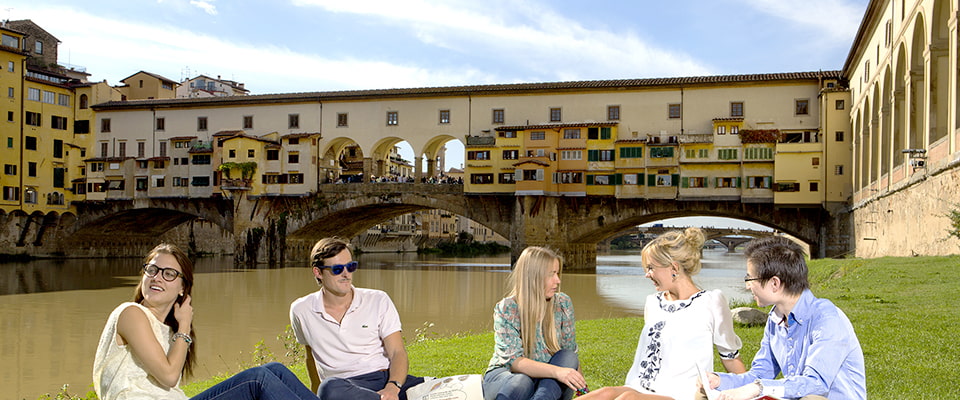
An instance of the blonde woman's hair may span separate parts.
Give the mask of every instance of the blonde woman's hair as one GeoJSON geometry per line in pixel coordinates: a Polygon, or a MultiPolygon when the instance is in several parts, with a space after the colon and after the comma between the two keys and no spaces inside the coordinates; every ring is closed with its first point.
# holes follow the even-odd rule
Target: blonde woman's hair
{"type": "Polygon", "coordinates": [[[552,354],[560,350],[555,323],[554,312],[554,301],[546,300],[545,285],[546,279],[550,276],[554,262],[558,262],[562,271],[562,258],[553,251],[547,248],[530,246],[523,250],[516,263],[514,268],[509,277],[510,287],[508,297],[513,297],[517,304],[521,326],[521,337],[525,357],[531,357],[536,349],[537,328],[539,324],[547,349],[552,354]]]}
{"type": "Polygon", "coordinates": [[[658,265],[666,267],[675,263],[690,277],[700,272],[702,266],[701,262],[702,250],[705,238],[700,228],[690,227],[683,231],[676,230],[667,232],[657,237],[647,244],[642,251],[642,257],[646,260],[652,260],[658,265]]]}

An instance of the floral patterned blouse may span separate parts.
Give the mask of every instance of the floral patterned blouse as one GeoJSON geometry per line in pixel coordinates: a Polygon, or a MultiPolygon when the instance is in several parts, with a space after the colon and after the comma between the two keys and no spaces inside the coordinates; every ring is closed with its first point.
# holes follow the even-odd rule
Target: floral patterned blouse
{"type": "MultiPolygon", "coordinates": [[[[547,348],[540,327],[537,327],[537,334],[536,348],[533,355],[524,355],[518,306],[513,297],[503,298],[495,307],[494,316],[495,350],[488,367],[487,371],[502,367],[509,368],[517,358],[526,357],[539,362],[549,362],[552,355],[547,348]]],[[[569,296],[561,292],[556,294],[553,300],[556,329],[560,348],[577,352],[574,312],[572,302],[569,296]]]]}

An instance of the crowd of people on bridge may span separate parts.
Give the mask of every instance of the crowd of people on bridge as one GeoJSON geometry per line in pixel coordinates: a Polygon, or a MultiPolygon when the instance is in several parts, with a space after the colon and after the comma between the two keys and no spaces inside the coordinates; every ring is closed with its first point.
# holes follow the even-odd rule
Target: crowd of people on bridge
{"type": "MultiPolygon", "coordinates": [[[[804,250],[783,236],[756,239],[746,247],[747,268],[744,283],[759,307],[771,306],[761,342],[748,371],[740,357],[742,342],[734,331],[730,307],[721,291],[701,289],[692,279],[700,270],[704,235],[698,227],[662,234],[644,247],[640,259],[646,276],[657,290],[646,298],[644,320],[632,366],[626,373],[623,385],[589,391],[582,367],[571,297],[560,290],[563,259],[552,249],[532,246],[523,250],[509,275],[509,294],[493,306],[494,351],[482,378],[483,400],[569,400],[576,395],[585,400],[684,400],[699,399],[742,400],[762,398],[804,399],[866,399],[864,354],[848,317],[828,300],[816,298],[809,288],[804,250]],[[713,372],[715,356],[726,372],[713,372]]],[[[409,374],[409,359],[403,343],[399,313],[387,292],[353,286],[353,277],[359,268],[345,240],[325,237],[314,245],[307,263],[319,289],[292,302],[289,315],[296,341],[305,348],[309,388],[282,364],[272,363],[242,371],[194,397],[200,399],[407,400],[407,390],[424,382],[424,378],[409,374]]],[[[197,334],[192,329],[193,264],[184,252],[173,245],[161,244],[146,254],[133,300],[117,306],[107,319],[94,360],[94,391],[103,400],[142,398],[186,399],[179,382],[195,367],[197,334]]],[[[207,338],[226,333],[208,332],[207,338]]]]}
{"type": "MultiPolygon", "coordinates": [[[[326,183],[334,183],[338,184],[349,183],[415,183],[415,178],[408,176],[391,175],[379,176],[372,175],[365,179],[362,173],[355,175],[341,175],[338,179],[328,178],[326,183]]],[[[457,177],[441,174],[440,176],[422,177],[420,183],[433,184],[458,184],[462,185],[463,181],[462,177],[457,177]]]]}

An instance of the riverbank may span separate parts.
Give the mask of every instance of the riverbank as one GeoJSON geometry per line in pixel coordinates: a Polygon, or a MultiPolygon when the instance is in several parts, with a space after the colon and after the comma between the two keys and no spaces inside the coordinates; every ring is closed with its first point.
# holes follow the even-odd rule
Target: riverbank
{"type": "MultiPolygon", "coordinates": [[[[810,261],[810,278],[816,296],[832,299],[846,313],[854,325],[866,357],[868,397],[872,399],[935,398],[960,398],[960,388],[953,382],[960,353],[960,347],[954,345],[951,334],[953,327],[960,326],[960,315],[955,309],[960,290],[960,256],[929,257],[827,260],[810,261]]],[[[577,327],[583,370],[591,388],[621,384],[632,361],[638,335],[643,323],[642,318],[579,320],[577,327]]],[[[441,376],[469,373],[482,373],[492,353],[493,333],[487,333],[421,340],[407,345],[412,375],[441,376]]],[[[741,352],[745,363],[749,363],[756,351],[762,334],[762,327],[736,326],[736,330],[745,344],[741,352]]],[[[216,383],[216,378],[183,386],[188,394],[195,394],[216,383]]],[[[285,361],[302,379],[307,380],[303,363],[285,361]]],[[[74,388],[73,392],[83,393],[86,388],[74,388]]],[[[420,337],[430,337],[428,329],[420,337]]]]}

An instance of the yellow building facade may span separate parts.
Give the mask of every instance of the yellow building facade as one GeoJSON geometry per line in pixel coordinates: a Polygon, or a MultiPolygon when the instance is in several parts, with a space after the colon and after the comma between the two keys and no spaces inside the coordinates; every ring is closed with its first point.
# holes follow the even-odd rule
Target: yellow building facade
{"type": "Polygon", "coordinates": [[[5,121],[2,126],[2,143],[0,143],[0,157],[3,161],[3,173],[0,177],[0,187],[3,191],[0,206],[5,213],[21,209],[23,202],[21,154],[23,150],[20,128],[23,116],[22,109],[22,90],[26,55],[21,49],[21,43],[23,39],[23,33],[0,27],[2,38],[0,45],[0,87],[6,88],[7,92],[2,101],[5,121]]]}

